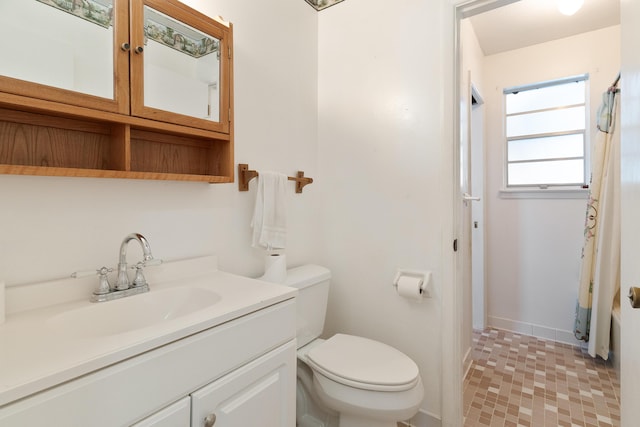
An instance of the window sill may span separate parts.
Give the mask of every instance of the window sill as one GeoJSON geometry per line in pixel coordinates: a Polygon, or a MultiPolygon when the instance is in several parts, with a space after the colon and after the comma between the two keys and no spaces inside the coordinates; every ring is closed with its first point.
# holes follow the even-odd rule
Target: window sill
{"type": "Polygon", "coordinates": [[[577,188],[549,188],[547,189],[531,188],[525,189],[504,189],[499,191],[499,198],[504,199],[583,199],[587,200],[589,193],[589,189],[577,188]]]}

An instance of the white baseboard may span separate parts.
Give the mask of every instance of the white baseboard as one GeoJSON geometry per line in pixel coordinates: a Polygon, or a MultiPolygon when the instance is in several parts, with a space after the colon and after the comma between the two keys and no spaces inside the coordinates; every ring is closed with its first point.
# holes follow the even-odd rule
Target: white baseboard
{"type": "Polygon", "coordinates": [[[468,372],[471,366],[472,362],[472,354],[471,356],[472,349],[470,346],[467,350],[463,360],[463,374],[462,379],[466,378],[468,372]]]}
{"type": "Polygon", "coordinates": [[[530,323],[501,318],[492,316],[488,316],[488,325],[491,327],[510,331],[543,339],[576,346],[580,346],[581,342],[575,338],[573,332],[565,330],[551,328],[530,323]]]}
{"type": "Polygon", "coordinates": [[[434,415],[430,414],[425,411],[421,409],[410,421],[409,427],[442,427],[442,422],[439,418],[434,415]]]}

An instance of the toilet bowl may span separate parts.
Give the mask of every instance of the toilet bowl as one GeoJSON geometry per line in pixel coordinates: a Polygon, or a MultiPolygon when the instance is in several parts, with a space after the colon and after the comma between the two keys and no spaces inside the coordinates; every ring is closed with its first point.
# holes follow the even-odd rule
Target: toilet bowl
{"type": "Polygon", "coordinates": [[[337,334],[325,340],[317,338],[322,331],[326,309],[330,276],[329,271],[323,267],[308,265],[289,270],[285,284],[300,289],[297,300],[298,316],[298,381],[296,417],[298,427],[396,427],[398,421],[407,420],[416,414],[424,396],[424,391],[418,368],[414,361],[398,350],[381,342],[353,335],[337,334]]]}

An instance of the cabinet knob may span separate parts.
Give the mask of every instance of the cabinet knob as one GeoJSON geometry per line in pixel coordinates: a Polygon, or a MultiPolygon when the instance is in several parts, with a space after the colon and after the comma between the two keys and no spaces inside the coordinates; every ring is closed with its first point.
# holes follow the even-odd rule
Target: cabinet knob
{"type": "Polygon", "coordinates": [[[204,427],[213,427],[216,421],[216,415],[212,413],[213,414],[209,414],[204,420],[204,427]]]}
{"type": "Polygon", "coordinates": [[[144,48],[141,46],[137,46],[135,49],[135,53],[137,54],[141,54],[143,52],[144,48]]]}
{"type": "Polygon", "coordinates": [[[129,51],[130,47],[130,44],[125,42],[121,44],[121,50],[125,51],[129,51]]]}

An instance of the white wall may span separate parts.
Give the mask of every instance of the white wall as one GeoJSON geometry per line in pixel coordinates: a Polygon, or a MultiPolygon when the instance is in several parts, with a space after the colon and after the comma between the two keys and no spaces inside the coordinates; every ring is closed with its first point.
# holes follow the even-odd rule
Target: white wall
{"type": "MultiPolygon", "coordinates": [[[[0,213],[0,273],[9,286],[45,279],[68,276],[72,271],[116,265],[120,241],[127,233],[140,232],[148,238],[155,256],[159,258],[173,259],[206,254],[218,254],[221,269],[256,276],[262,273],[263,255],[260,250],[250,248],[250,221],[254,205],[255,183],[247,193],[238,193],[237,184],[213,184],[73,178],[28,177],[2,175],[0,179],[2,206],[0,213]]],[[[302,0],[271,0],[258,2],[250,0],[192,0],[184,2],[212,16],[220,15],[234,23],[235,61],[235,102],[236,160],[259,170],[275,170],[290,174],[303,169],[308,176],[317,178],[317,13],[302,0]]],[[[322,229],[318,212],[318,195],[322,180],[306,187],[303,194],[295,194],[293,182],[290,189],[288,247],[286,251],[290,265],[318,261],[321,252],[320,241],[322,229]]],[[[132,245],[129,252],[133,260],[141,251],[132,245]]]]}
{"type": "Polygon", "coordinates": [[[620,68],[620,27],[615,26],[577,36],[486,57],[484,73],[485,78],[487,114],[486,150],[487,257],[488,312],[490,325],[571,343],[579,274],[586,199],[502,199],[498,193],[503,187],[503,170],[504,142],[502,119],[502,88],[580,74],[589,73],[591,115],[592,119],[601,101],[601,94],[612,83],[620,68]]]}
{"type": "Polygon", "coordinates": [[[347,332],[381,340],[403,351],[418,363],[426,391],[422,410],[439,418],[441,398],[441,301],[444,284],[442,244],[444,215],[451,218],[451,212],[442,200],[451,188],[450,161],[442,162],[451,143],[443,135],[445,107],[443,95],[444,80],[441,30],[446,29],[453,34],[452,26],[442,22],[441,9],[445,3],[420,0],[350,0],[321,12],[319,20],[319,144],[320,174],[323,178],[323,222],[326,227],[326,261],[333,274],[326,333],[347,332]],[[391,285],[397,267],[428,270],[433,272],[434,298],[415,303],[399,297],[391,285]]]}

